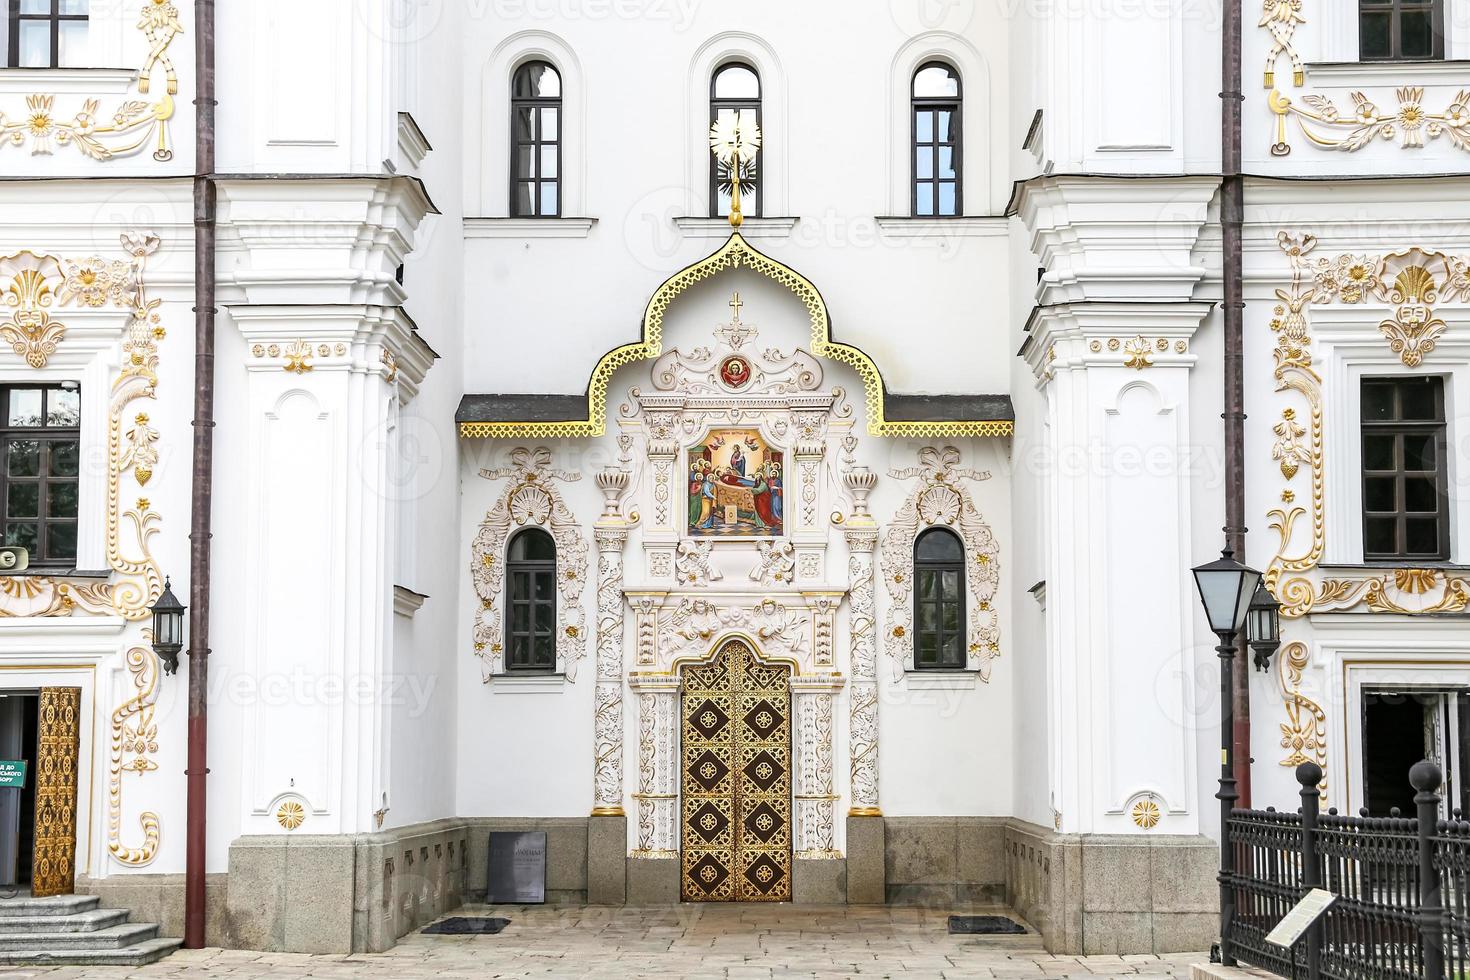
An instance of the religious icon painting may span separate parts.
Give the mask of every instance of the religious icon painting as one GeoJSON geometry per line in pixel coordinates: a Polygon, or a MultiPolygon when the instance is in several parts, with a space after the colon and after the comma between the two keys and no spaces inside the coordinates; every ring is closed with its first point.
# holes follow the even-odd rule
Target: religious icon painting
{"type": "Polygon", "coordinates": [[[782,452],[770,448],[756,429],[717,429],[710,432],[704,443],[690,448],[688,458],[688,480],[689,502],[687,532],[690,537],[775,537],[783,534],[784,477],[782,452]]]}

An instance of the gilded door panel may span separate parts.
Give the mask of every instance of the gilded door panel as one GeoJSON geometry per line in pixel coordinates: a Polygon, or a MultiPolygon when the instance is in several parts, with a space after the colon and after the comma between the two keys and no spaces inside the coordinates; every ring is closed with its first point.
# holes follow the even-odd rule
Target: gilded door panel
{"type": "Polygon", "coordinates": [[[685,668],[682,705],[683,805],[682,836],[682,896],[687,901],[785,901],[790,899],[791,845],[791,800],[788,668],[759,664],[747,643],[730,640],[708,665],[685,668]]]}
{"type": "Polygon", "coordinates": [[[43,688],[40,693],[38,715],[38,741],[35,778],[36,791],[32,891],[34,898],[73,893],[74,888],[76,816],[81,692],[79,688],[43,688]]]}

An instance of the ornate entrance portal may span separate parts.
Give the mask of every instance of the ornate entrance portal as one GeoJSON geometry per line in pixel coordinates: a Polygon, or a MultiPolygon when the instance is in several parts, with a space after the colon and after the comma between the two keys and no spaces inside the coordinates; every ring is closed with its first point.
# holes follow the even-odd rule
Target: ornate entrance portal
{"type": "Polygon", "coordinates": [[[689,902],[758,901],[790,901],[792,860],[791,803],[790,667],[759,663],[751,646],[743,640],[731,640],[722,645],[710,664],[683,668],[682,721],[682,899],[689,902]]]}

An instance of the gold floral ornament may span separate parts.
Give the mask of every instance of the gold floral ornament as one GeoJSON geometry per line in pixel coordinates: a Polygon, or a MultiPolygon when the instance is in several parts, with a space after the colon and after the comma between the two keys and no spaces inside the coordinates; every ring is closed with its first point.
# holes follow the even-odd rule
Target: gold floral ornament
{"type": "Polygon", "coordinates": [[[1150,798],[1144,798],[1135,803],[1131,811],[1131,816],[1135,824],[1142,829],[1149,830],[1157,826],[1161,818],[1161,810],[1157,802],[1150,798]]]}
{"type": "Polygon", "coordinates": [[[112,713],[109,775],[108,852],[121,864],[132,867],[146,866],[155,858],[161,842],[161,825],[156,813],[147,810],[138,815],[144,838],[140,847],[125,847],[121,839],[123,780],[126,773],[135,773],[140,777],[159,768],[153,757],[158,751],[158,729],[154,716],[160,663],[149,645],[141,645],[127,650],[126,661],[135,693],[112,713]]]}
{"type": "Polygon", "coordinates": [[[1273,447],[1272,458],[1279,463],[1282,475],[1289,480],[1295,476],[1301,463],[1310,461],[1310,453],[1300,442],[1301,437],[1306,434],[1306,429],[1297,421],[1295,409],[1288,407],[1282,411],[1282,420],[1272,427],[1277,439],[1273,447]]]}
{"type": "Polygon", "coordinates": [[[173,158],[169,137],[169,123],[175,113],[174,97],[179,91],[176,71],[168,55],[170,44],[183,30],[175,4],[169,0],[145,0],[137,27],[149,42],[149,53],[139,71],[136,94],[147,96],[151,90],[155,71],[164,71],[167,91],[157,100],[129,98],[119,104],[109,119],[102,117],[99,99],[86,99],[70,118],[56,115],[54,95],[39,93],[27,96],[23,116],[16,118],[0,110],[0,145],[29,146],[33,155],[49,155],[58,147],[73,146],[90,159],[105,161],[137,152],[146,145],[154,146],[153,159],[165,163],[173,158]]]}
{"type": "Polygon", "coordinates": [[[8,281],[2,298],[11,318],[0,325],[0,337],[32,368],[43,369],[65,335],[65,325],[59,321],[53,320],[49,312],[57,298],[52,284],[61,271],[55,259],[26,251],[0,260],[0,282],[8,281]]]}
{"type": "Polygon", "coordinates": [[[302,803],[294,799],[282,802],[278,808],[275,816],[279,825],[288,832],[296,830],[305,822],[305,809],[302,803]]]}
{"type": "Polygon", "coordinates": [[[1315,94],[1303,95],[1299,104],[1274,89],[1267,100],[1276,118],[1276,138],[1270,151],[1277,156],[1290,155],[1291,147],[1287,140],[1287,119],[1295,119],[1301,132],[1313,145],[1326,149],[1348,152],[1360,150],[1375,140],[1396,141],[1404,149],[1423,148],[1427,141],[1443,137],[1460,150],[1470,151],[1470,90],[1461,90],[1443,110],[1435,113],[1424,107],[1424,87],[1407,86],[1396,89],[1397,108],[1386,113],[1362,92],[1351,92],[1352,110],[1346,114],[1328,97],[1315,94]]]}
{"type": "Polygon", "coordinates": [[[1125,358],[1124,365],[1141,371],[1153,365],[1152,356],[1149,343],[1141,336],[1137,336],[1133,339],[1128,341],[1124,347],[1125,358]]]}

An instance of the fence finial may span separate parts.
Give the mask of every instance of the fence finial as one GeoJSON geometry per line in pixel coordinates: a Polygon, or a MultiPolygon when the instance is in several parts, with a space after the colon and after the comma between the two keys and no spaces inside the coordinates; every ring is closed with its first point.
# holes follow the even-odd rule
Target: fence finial
{"type": "Polygon", "coordinates": [[[1296,777],[1300,785],[1304,787],[1315,787],[1321,783],[1323,776],[1323,770],[1318,764],[1308,761],[1300,764],[1296,770],[1296,777]]]}
{"type": "Polygon", "coordinates": [[[1422,793],[1432,793],[1440,787],[1442,780],[1442,774],[1440,768],[1432,761],[1426,759],[1414,764],[1409,771],[1409,780],[1413,788],[1422,793]]]}

